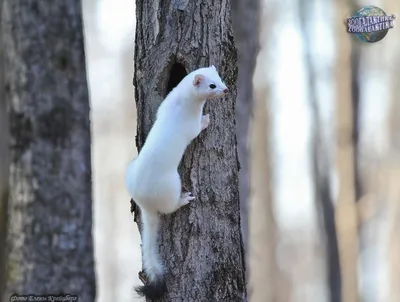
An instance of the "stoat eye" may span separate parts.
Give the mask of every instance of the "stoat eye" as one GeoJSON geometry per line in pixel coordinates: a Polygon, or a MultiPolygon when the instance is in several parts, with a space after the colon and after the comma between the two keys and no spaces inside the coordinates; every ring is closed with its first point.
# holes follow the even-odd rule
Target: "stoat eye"
{"type": "Polygon", "coordinates": [[[216,87],[216,85],[215,84],[211,84],[208,86],[212,89],[215,89],[216,87]]]}

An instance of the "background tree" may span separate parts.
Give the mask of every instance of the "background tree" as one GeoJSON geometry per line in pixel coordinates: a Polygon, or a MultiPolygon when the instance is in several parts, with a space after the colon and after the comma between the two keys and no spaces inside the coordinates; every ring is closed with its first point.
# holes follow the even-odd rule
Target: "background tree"
{"type": "MultiPolygon", "coordinates": [[[[387,207],[389,226],[388,259],[390,264],[389,267],[389,278],[390,282],[389,291],[390,302],[394,302],[400,300],[400,290],[398,284],[400,284],[400,199],[400,189],[398,185],[398,181],[400,177],[400,139],[399,134],[400,122],[400,90],[398,86],[400,78],[397,71],[393,70],[392,86],[391,111],[389,125],[390,145],[390,156],[388,156],[388,161],[385,165],[387,181],[386,185],[387,191],[388,206],[387,207]]],[[[398,56],[397,60],[400,64],[400,56],[398,56]]]]}
{"type": "MultiPolygon", "coordinates": [[[[2,51],[0,46],[0,247],[5,247],[6,237],[7,215],[8,184],[9,161],[9,153],[8,140],[9,142],[8,123],[7,108],[2,89],[3,85],[2,51]]],[[[4,259],[5,255],[5,248],[0,248],[0,297],[3,290],[5,279],[5,263],[4,259]]],[[[3,1],[0,1],[0,21],[1,19],[1,10],[3,1]]],[[[1,24],[0,22],[0,42],[1,40],[1,24]]]]}
{"type": "Polygon", "coordinates": [[[250,121],[253,111],[253,76],[256,65],[257,57],[259,49],[260,4],[260,0],[233,0],[232,5],[233,24],[235,41],[239,54],[239,71],[237,84],[238,88],[236,111],[236,126],[238,155],[240,164],[239,177],[240,212],[242,236],[246,252],[248,248],[248,202],[250,186],[249,157],[249,129],[250,121]]]}
{"type": "MultiPolygon", "coordinates": [[[[392,151],[391,158],[389,165],[393,172],[389,176],[389,209],[391,226],[390,233],[389,249],[390,273],[390,302],[394,302],[400,300],[400,289],[398,285],[400,282],[400,205],[400,190],[398,185],[398,181],[400,178],[400,137],[399,133],[400,125],[400,89],[398,85],[400,78],[398,71],[394,68],[392,72],[392,92],[391,107],[392,105],[390,124],[390,139],[392,151]]],[[[400,54],[399,56],[400,45],[397,43],[397,62],[400,62],[400,54]]],[[[397,1],[397,9],[400,10],[400,5],[397,1]]],[[[397,64],[393,64],[393,66],[400,66],[397,64]]]]}
{"type": "MultiPolygon", "coordinates": [[[[336,214],[335,219],[338,242],[340,264],[342,283],[342,302],[355,302],[359,301],[358,283],[358,218],[356,208],[356,190],[355,175],[356,159],[354,149],[355,142],[354,131],[354,107],[353,102],[355,85],[353,85],[354,79],[352,69],[356,65],[352,63],[352,53],[354,50],[354,37],[348,34],[344,22],[336,22],[336,26],[335,30],[336,36],[337,61],[336,66],[336,123],[336,164],[339,180],[339,191],[338,198],[336,202],[336,214]]],[[[336,1],[336,14],[343,20],[353,14],[351,5],[346,1],[336,1]]]]}
{"type": "MultiPolygon", "coordinates": [[[[160,247],[160,255],[167,268],[167,285],[169,291],[165,301],[244,301],[246,296],[244,276],[244,258],[240,228],[240,216],[238,186],[238,161],[236,148],[235,107],[237,70],[236,63],[237,57],[231,25],[231,8],[229,2],[205,0],[197,2],[165,2],[159,1],[150,2],[136,1],[137,23],[136,27],[134,80],[138,119],[136,142],[139,152],[154,121],[157,108],[170,90],[189,72],[197,68],[214,64],[231,91],[224,99],[208,102],[205,107],[205,112],[211,115],[211,125],[189,146],[181,163],[180,172],[184,186],[194,194],[196,201],[189,206],[163,218],[159,239],[160,247]]],[[[140,216],[136,210],[136,217],[140,226],[140,216]]]]}
{"type": "Polygon", "coordinates": [[[311,157],[311,173],[313,181],[314,193],[314,197],[321,220],[320,226],[323,231],[323,236],[326,237],[326,253],[328,277],[330,300],[332,302],[341,302],[341,281],[339,260],[338,247],[335,224],[335,211],[333,202],[330,178],[330,169],[331,169],[329,145],[323,131],[324,129],[321,120],[318,91],[317,87],[319,74],[318,73],[318,60],[313,57],[312,52],[312,33],[313,25],[309,15],[312,10],[312,6],[315,5],[314,1],[299,0],[299,12],[300,22],[304,44],[304,58],[309,95],[308,95],[312,119],[312,137],[310,157],[311,157]]]}
{"type": "Polygon", "coordinates": [[[277,234],[273,211],[272,176],[271,166],[269,154],[269,140],[267,135],[269,127],[269,115],[266,106],[268,93],[264,90],[260,90],[256,92],[254,106],[254,119],[251,124],[251,147],[250,152],[251,156],[250,167],[252,181],[251,186],[249,209],[249,246],[248,250],[249,278],[248,289],[249,301],[259,302],[266,301],[282,301],[279,289],[285,286],[282,282],[276,262],[276,248],[277,234]]]}
{"type": "Polygon", "coordinates": [[[2,9],[2,50],[4,61],[4,97],[9,107],[10,141],[10,163],[8,212],[5,287],[2,300],[7,301],[12,293],[26,294],[67,293],[79,295],[80,301],[95,301],[95,280],[93,264],[91,178],[89,104],[86,77],[80,0],[57,2],[5,0],[2,9]]]}
{"type": "MultiPolygon", "coordinates": [[[[400,289],[398,285],[400,284],[400,187],[399,187],[400,171],[400,89],[399,85],[400,81],[400,75],[398,71],[398,67],[400,63],[400,31],[389,30],[386,40],[390,38],[391,44],[387,46],[390,54],[387,67],[389,71],[389,76],[390,86],[388,123],[389,153],[386,157],[385,169],[388,177],[384,181],[386,190],[382,193],[386,195],[387,201],[387,210],[388,215],[384,218],[388,220],[388,231],[387,229],[388,238],[387,243],[388,247],[386,256],[389,264],[389,290],[388,297],[390,302],[400,301],[400,289]]],[[[400,1],[384,0],[386,13],[391,14],[395,13],[397,17],[396,22],[396,28],[398,25],[398,20],[400,9],[400,1]]]]}
{"type": "Polygon", "coordinates": [[[270,103],[271,95],[270,84],[264,66],[268,66],[271,61],[269,50],[271,46],[269,38],[272,32],[271,27],[275,21],[276,8],[270,3],[259,1],[237,1],[235,15],[235,26],[238,32],[235,41],[237,42],[240,54],[239,66],[237,118],[238,150],[241,166],[240,174],[241,212],[242,229],[245,237],[247,266],[246,268],[248,297],[249,301],[285,301],[285,297],[289,297],[290,289],[280,270],[276,261],[278,234],[274,213],[274,208],[271,154],[271,110],[270,103]],[[246,46],[250,44],[250,49],[246,46]],[[243,225],[246,221],[247,225],[243,225]]]}

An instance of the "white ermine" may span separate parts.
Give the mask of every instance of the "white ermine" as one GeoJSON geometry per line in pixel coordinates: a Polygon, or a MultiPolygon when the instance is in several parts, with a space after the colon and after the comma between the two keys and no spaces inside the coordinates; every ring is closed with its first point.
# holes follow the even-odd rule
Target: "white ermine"
{"type": "Polygon", "coordinates": [[[215,67],[211,66],[206,68],[200,68],[190,73],[172,90],[161,104],[157,112],[157,117],[137,158],[129,164],[126,175],[126,187],[131,197],[141,209],[143,226],[142,241],[142,249],[143,265],[147,281],[146,285],[136,288],[137,294],[153,300],[161,298],[167,291],[163,267],[159,260],[157,239],[160,220],[159,213],[165,214],[172,213],[196,198],[189,192],[182,192],[181,185],[181,180],[177,169],[186,148],[192,140],[200,134],[209,124],[210,120],[209,115],[203,115],[202,111],[206,100],[221,97],[229,91],[221,79],[215,67]]]}

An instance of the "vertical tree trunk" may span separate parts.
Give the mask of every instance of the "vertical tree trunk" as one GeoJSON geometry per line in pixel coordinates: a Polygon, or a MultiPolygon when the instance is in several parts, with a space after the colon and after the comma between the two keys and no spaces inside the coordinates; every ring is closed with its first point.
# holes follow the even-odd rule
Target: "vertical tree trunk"
{"type": "MultiPolygon", "coordinates": [[[[388,162],[387,166],[390,174],[385,181],[388,187],[387,194],[388,202],[387,211],[388,215],[387,218],[389,226],[388,244],[389,288],[389,298],[388,302],[395,302],[400,301],[400,205],[400,190],[399,186],[400,170],[400,91],[399,82],[400,84],[400,75],[398,71],[398,67],[400,63],[400,34],[397,29],[389,31],[388,35],[385,39],[391,40],[388,45],[391,49],[390,63],[388,67],[390,71],[390,76],[389,80],[391,81],[390,102],[389,120],[388,127],[390,147],[390,152],[387,158],[388,162]]],[[[400,1],[395,1],[387,0],[383,2],[387,14],[391,14],[396,13],[397,17],[396,22],[396,26],[398,26],[398,13],[400,10],[400,1]]]]}
{"type": "MultiPolygon", "coordinates": [[[[353,160],[354,170],[354,180],[355,202],[358,202],[364,194],[363,189],[361,178],[360,163],[359,165],[360,145],[359,141],[360,135],[360,117],[361,101],[360,92],[359,73],[361,57],[361,46],[357,43],[353,43],[351,51],[351,78],[352,100],[352,119],[353,127],[352,131],[354,162],[353,160]]],[[[356,12],[358,10],[356,5],[353,0],[352,11],[356,12]]]]}
{"type": "Polygon", "coordinates": [[[157,108],[168,92],[189,72],[197,68],[214,64],[231,91],[225,98],[208,102],[204,108],[211,116],[210,126],[189,146],[182,161],[180,169],[183,185],[197,197],[195,202],[171,215],[163,216],[159,239],[161,258],[167,269],[167,279],[168,294],[165,301],[244,301],[246,294],[244,276],[244,259],[240,228],[240,216],[238,186],[238,161],[236,149],[235,118],[236,79],[238,71],[236,65],[237,57],[231,25],[230,3],[226,1],[218,1],[204,0],[196,2],[185,1],[177,2],[166,2],[157,0],[152,2],[136,1],[137,17],[135,52],[135,75],[134,82],[138,116],[137,145],[140,150],[154,121],[157,108]]]}
{"type": "Polygon", "coordinates": [[[95,298],[95,286],[93,262],[91,180],[89,105],[86,77],[82,26],[81,5],[80,0],[62,1],[40,1],[4,0],[2,16],[2,47],[4,59],[4,81],[5,97],[10,109],[10,195],[9,199],[6,262],[7,260],[6,288],[1,301],[8,301],[10,294],[50,294],[67,293],[79,295],[79,301],[92,302],[95,298]]]}
{"type": "Polygon", "coordinates": [[[239,54],[238,95],[237,94],[236,121],[237,125],[236,129],[238,145],[238,154],[240,165],[239,180],[240,213],[241,219],[241,226],[244,245],[245,250],[248,251],[248,205],[250,176],[249,169],[249,152],[248,148],[249,142],[249,130],[250,118],[253,110],[253,78],[259,47],[259,24],[260,4],[260,0],[232,0],[233,25],[235,34],[235,39],[239,54]]]}
{"type": "MultiPolygon", "coordinates": [[[[389,287],[389,292],[390,302],[400,301],[400,290],[399,286],[400,282],[400,190],[399,186],[400,170],[400,135],[399,131],[400,127],[400,89],[398,85],[400,78],[397,68],[398,64],[393,64],[391,75],[392,86],[391,97],[391,101],[389,121],[390,153],[388,157],[388,163],[389,171],[387,179],[387,192],[388,204],[387,208],[389,225],[389,265],[389,278],[390,282],[389,287]]],[[[400,42],[394,45],[396,54],[395,62],[400,63],[400,56],[398,52],[400,49],[400,42]]],[[[396,8],[400,6],[398,3],[396,8]]]]}
{"type": "MultiPolygon", "coordinates": [[[[361,105],[360,86],[360,80],[359,78],[362,50],[360,42],[356,40],[353,34],[347,34],[352,39],[350,57],[350,64],[351,72],[350,81],[351,85],[352,123],[352,134],[353,150],[354,188],[355,202],[357,203],[365,193],[363,191],[363,186],[361,176],[360,163],[360,130],[360,112],[362,104],[361,105]]],[[[343,17],[344,18],[349,17],[360,9],[360,0],[350,0],[347,5],[347,10],[349,14],[343,17]]]]}
{"type": "MultiPolygon", "coordinates": [[[[235,15],[237,30],[241,41],[237,41],[241,56],[239,63],[239,78],[242,77],[242,81],[238,80],[237,121],[237,135],[242,137],[238,141],[238,149],[239,157],[246,155],[245,162],[240,161],[242,170],[244,165],[249,165],[240,176],[241,207],[241,216],[243,225],[243,216],[247,214],[248,228],[246,254],[247,265],[246,269],[247,277],[247,288],[249,301],[260,302],[281,302],[286,301],[286,294],[289,298],[291,291],[285,278],[279,269],[277,261],[277,252],[278,232],[274,214],[273,188],[270,137],[273,132],[271,126],[270,105],[271,95],[269,87],[270,83],[264,75],[264,67],[270,65],[271,61],[269,53],[271,29],[275,23],[276,12],[273,6],[261,1],[235,1],[236,8],[235,15]],[[246,46],[246,42],[251,43],[250,50],[246,46]],[[248,184],[250,179],[250,188],[241,187],[248,184]],[[256,18],[260,18],[259,25],[256,18]],[[252,29],[259,26],[259,30],[252,29]],[[259,43],[262,51],[258,49],[259,43]],[[240,92],[241,86],[244,91],[240,92]]],[[[245,235],[246,225],[243,229],[245,235]]]]}
{"type": "Polygon", "coordinates": [[[309,94],[311,113],[313,125],[312,130],[311,162],[312,166],[311,170],[314,186],[314,197],[317,205],[318,211],[322,217],[321,227],[324,231],[326,238],[326,245],[328,281],[331,302],[341,302],[341,281],[338,246],[335,225],[335,214],[330,183],[330,176],[329,155],[327,148],[327,143],[323,136],[321,128],[320,111],[317,93],[317,81],[318,77],[316,63],[311,54],[310,46],[312,35],[310,31],[311,25],[308,20],[308,15],[312,9],[313,2],[308,0],[299,0],[299,12],[301,28],[303,34],[305,50],[305,60],[307,72],[307,81],[309,89],[309,94]]]}
{"type": "Polygon", "coordinates": [[[280,276],[277,265],[276,244],[277,240],[276,235],[276,227],[273,210],[273,195],[271,181],[272,174],[270,160],[270,155],[268,135],[269,131],[269,118],[266,106],[268,98],[268,94],[265,88],[257,91],[254,106],[254,119],[251,125],[251,163],[250,168],[252,181],[249,208],[250,219],[249,228],[249,246],[248,250],[249,270],[249,301],[260,302],[268,301],[275,302],[280,301],[278,289],[282,287],[280,276]]]}
{"type": "MultiPolygon", "coordinates": [[[[5,251],[6,237],[8,194],[8,188],[9,158],[9,147],[8,143],[9,141],[7,108],[4,96],[3,86],[3,50],[0,46],[0,297],[2,297],[2,293],[4,289],[5,277],[5,251]]],[[[0,21],[2,20],[1,14],[3,1],[0,0],[0,21]]],[[[1,22],[0,25],[0,40],[1,42],[2,34],[1,29],[2,27],[1,22]]]]}
{"type": "MultiPolygon", "coordinates": [[[[337,95],[336,110],[336,137],[337,141],[336,152],[337,169],[339,178],[339,194],[336,203],[336,228],[338,240],[340,264],[342,281],[342,302],[359,302],[357,270],[358,272],[358,225],[357,214],[355,204],[355,169],[353,126],[354,127],[352,97],[353,99],[352,84],[351,57],[353,37],[347,33],[345,26],[341,22],[337,22],[336,29],[337,41],[337,50],[336,91],[337,95]]],[[[336,2],[337,15],[344,19],[352,13],[346,0],[336,2]]]]}

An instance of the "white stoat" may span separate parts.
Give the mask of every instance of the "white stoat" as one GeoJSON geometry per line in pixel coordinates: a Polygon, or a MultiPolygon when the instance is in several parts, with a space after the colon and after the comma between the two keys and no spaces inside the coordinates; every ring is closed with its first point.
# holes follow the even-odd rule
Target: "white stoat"
{"type": "Polygon", "coordinates": [[[166,291],[163,268],[158,257],[157,234],[160,221],[159,213],[165,214],[174,212],[196,198],[189,192],[183,193],[181,189],[181,181],[177,169],[187,146],[203,130],[210,124],[209,115],[202,115],[203,108],[206,100],[221,97],[228,92],[227,86],[223,83],[214,65],[206,68],[200,68],[190,73],[172,90],[161,104],[157,113],[157,117],[137,158],[129,164],[126,175],[126,187],[131,197],[141,209],[143,226],[142,245],[143,266],[147,279],[147,284],[136,289],[138,294],[154,300],[158,299],[164,295],[166,291]]]}

